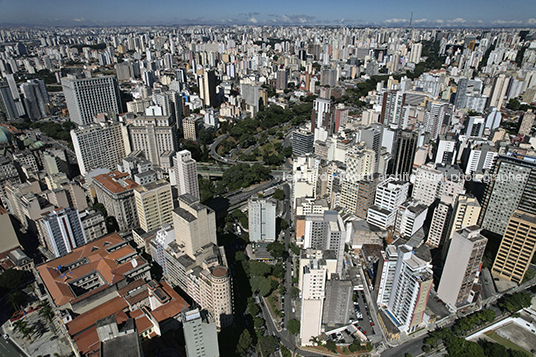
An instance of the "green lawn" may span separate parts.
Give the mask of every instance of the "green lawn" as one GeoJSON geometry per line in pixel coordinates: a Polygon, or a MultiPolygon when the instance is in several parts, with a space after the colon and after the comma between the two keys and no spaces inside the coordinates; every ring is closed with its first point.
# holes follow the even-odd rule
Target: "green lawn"
{"type": "Polygon", "coordinates": [[[505,347],[510,349],[519,351],[524,352],[530,355],[530,353],[516,344],[509,340],[500,336],[494,331],[489,331],[484,334],[489,337],[498,343],[504,346],[505,347]]]}

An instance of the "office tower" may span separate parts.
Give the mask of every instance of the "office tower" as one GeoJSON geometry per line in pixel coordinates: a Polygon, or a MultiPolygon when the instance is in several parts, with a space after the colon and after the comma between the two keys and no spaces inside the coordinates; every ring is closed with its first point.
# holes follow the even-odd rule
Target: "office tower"
{"type": "Polygon", "coordinates": [[[137,213],[139,220],[140,226],[145,232],[149,232],[173,221],[172,216],[173,204],[172,200],[171,185],[165,180],[161,180],[150,183],[134,188],[134,195],[136,203],[137,213]]]}
{"type": "Polygon", "coordinates": [[[395,226],[395,230],[403,236],[408,238],[412,236],[423,226],[428,210],[428,206],[421,204],[417,201],[412,199],[409,199],[400,205],[397,210],[395,226]]]}
{"type": "Polygon", "coordinates": [[[140,186],[130,178],[128,173],[122,173],[118,171],[108,173],[99,175],[93,178],[93,184],[98,202],[103,204],[109,216],[115,217],[120,231],[130,230],[138,226],[139,223],[134,195],[134,188],[140,186]]]}
{"type": "Polygon", "coordinates": [[[346,125],[348,121],[349,108],[344,108],[344,104],[338,104],[335,110],[334,119],[334,132],[338,132],[342,130],[346,129],[346,125]]]}
{"type": "Polygon", "coordinates": [[[200,203],[197,198],[189,194],[184,194],[179,197],[179,206],[173,212],[173,224],[175,229],[177,244],[184,245],[184,250],[187,255],[194,258],[197,250],[210,243],[217,244],[216,233],[216,221],[215,212],[208,207],[200,203]]]}
{"type": "Polygon", "coordinates": [[[491,180],[487,186],[481,203],[482,209],[478,220],[478,224],[482,229],[486,229],[499,235],[503,235],[507,226],[509,220],[516,209],[532,214],[536,214],[536,210],[533,205],[536,200],[536,194],[533,189],[536,185],[536,164],[531,157],[523,156],[517,158],[513,156],[505,156],[499,155],[496,159],[493,169],[490,176],[491,180]]]}
{"type": "Polygon", "coordinates": [[[77,208],[59,208],[43,216],[43,217],[36,221],[40,237],[40,241],[45,243],[48,250],[57,258],[72,252],[76,248],[81,246],[87,243],[85,235],[77,208]]]}
{"type": "Polygon", "coordinates": [[[524,114],[518,131],[518,134],[523,135],[530,135],[532,128],[532,127],[534,123],[535,115],[532,111],[532,109],[528,109],[524,114]]]}
{"type": "Polygon", "coordinates": [[[322,69],[320,75],[320,84],[321,86],[325,86],[336,87],[338,81],[337,74],[337,69],[329,69],[325,68],[327,69],[322,69]]]}
{"type": "Polygon", "coordinates": [[[445,118],[448,113],[449,109],[449,104],[444,102],[435,102],[428,102],[427,106],[427,110],[424,123],[425,130],[430,133],[430,139],[435,141],[439,135],[444,124],[445,118]]]}
{"type": "Polygon", "coordinates": [[[485,120],[483,117],[479,116],[470,116],[467,120],[465,127],[465,135],[468,136],[478,137],[482,137],[485,127],[485,120]]]}
{"type": "Polygon", "coordinates": [[[427,238],[426,243],[433,247],[438,247],[445,241],[445,237],[449,229],[448,224],[450,220],[452,212],[452,208],[450,204],[440,201],[434,209],[432,219],[430,223],[430,227],[427,238]]]}
{"type": "Polygon", "coordinates": [[[429,206],[434,202],[438,195],[439,188],[441,181],[443,178],[443,173],[440,171],[434,168],[434,165],[430,163],[431,164],[420,165],[415,171],[415,182],[413,188],[412,196],[417,200],[422,203],[429,206]]]}
{"type": "Polygon", "coordinates": [[[392,174],[397,175],[400,180],[409,181],[409,176],[412,171],[415,154],[417,146],[418,137],[418,133],[410,130],[402,130],[397,133],[393,151],[392,174]]]}
{"type": "MultiPolygon", "coordinates": [[[[259,91],[260,87],[252,85],[242,84],[240,86],[240,93],[245,102],[246,106],[246,111],[251,112],[251,117],[255,117],[260,108],[259,107],[259,91]]],[[[268,103],[262,103],[265,105],[268,103]]]]}
{"type": "Polygon", "coordinates": [[[293,155],[299,156],[314,152],[314,134],[305,129],[301,128],[297,131],[293,132],[292,137],[292,147],[293,155]]]}
{"type": "Polygon", "coordinates": [[[162,115],[172,117],[172,122],[177,123],[177,125],[180,125],[182,118],[182,98],[179,92],[169,91],[168,92],[158,93],[152,94],[153,102],[157,105],[162,108],[162,115]]]}
{"type": "Polygon", "coordinates": [[[178,195],[189,194],[199,199],[200,195],[197,172],[197,166],[196,161],[192,159],[191,154],[188,150],[182,150],[176,154],[173,160],[173,169],[175,184],[178,190],[178,195]]]}
{"type": "Polygon", "coordinates": [[[489,106],[497,108],[499,111],[501,108],[510,82],[509,77],[508,78],[505,74],[501,74],[495,78],[495,80],[489,106]]]}
{"type": "Polygon", "coordinates": [[[383,93],[381,112],[380,117],[380,123],[388,126],[392,125],[396,127],[400,127],[401,120],[402,114],[402,108],[405,106],[406,94],[401,91],[395,90],[388,90],[383,93]]]}
{"type": "Polygon", "coordinates": [[[463,77],[461,78],[460,78],[457,85],[455,101],[454,104],[457,110],[458,109],[465,108],[466,103],[467,99],[467,90],[469,78],[463,77]]]}
{"type": "Polygon", "coordinates": [[[189,140],[195,142],[197,142],[198,135],[199,131],[199,127],[200,117],[199,117],[195,114],[182,119],[183,135],[185,140],[189,140]]]}
{"type": "Polygon", "coordinates": [[[498,156],[498,152],[496,148],[485,143],[475,145],[470,143],[469,147],[465,148],[461,158],[461,165],[465,170],[465,174],[482,174],[488,170],[492,169],[495,158],[498,156]]]}
{"type": "Polygon", "coordinates": [[[327,271],[326,267],[321,265],[317,259],[314,259],[300,271],[300,275],[302,283],[301,288],[301,300],[300,332],[301,346],[312,345],[311,338],[319,336],[321,332],[321,325],[322,321],[325,292],[325,287],[327,275],[327,271]]]}
{"type": "Polygon", "coordinates": [[[376,189],[376,193],[374,202],[374,206],[369,208],[367,214],[367,222],[377,227],[384,229],[394,226],[398,207],[407,199],[409,188],[409,182],[398,181],[391,177],[378,185],[376,189]]]}
{"type": "Polygon", "coordinates": [[[457,151],[457,140],[453,137],[441,135],[439,138],[439,143],[437,149],[435,160],[435,164],[452,165],[455,163],[457,151]]]}
{"type": "Polygon", "coordinates": [[[81,125],[76,129],[71,130],[71,136],[73,145],[81,175],[85,175],[92,170],[98,168],[107,168],[111,170],[116,170],[117,166],[126,155],[127,153],[126,149],[129,145],[126,127],[120,123],[115,121],[106,121],[106,122],[87,124],[89,125],[81,125]]]}
{"type": "Polygon", "coordinates": [[[7,120],[12,120],[18,118],[19,114],[9,86],[7,82],[2,80],[0,83],[0,119],[7,120]]]}
{"type": "Polygon", "coordinates": [[[346,176],[343,181],[340,196],[340,205],[351,212],[355,212],[357,208],[359,194],[360,182],[368,179],[374,173],[375,161],[375,155],[374,151],[367,149],[365,145],[360,145],[356,148],[354,148],[354,152],[349,152],[346,156],[346,176]]]}
{"type": "Polygon", "coordinates": [[[332,104],[331,99],[318,98],[314,100],[313,105],[312,115],[311,130],[314,134],[316,128],[325,128],[329,133],[331,122],[331,118],[332,104]]]}
{"type": "Polygon", "coordinates": [[[340,280],[328,280],[326,283],[326,288],[325,299],[323,309],[323,313],[322,324],[330,329],[347,325],[350,317],[350,313],[353,309],[353,303],[352,299],[353,293],[353,285],[351,281],[347,280],[340,280]]]}
{"type": "MultiPolygon", "coordinates": [[[[362,180],[357,183],[357,197],[356,201],[354,214],[358,217],[363,219],[367,219],[367,213],[369,208],[374,205],[374,202],[376,190],[379,180],[380,174],[374,174],[370,179],[362,180]]],[[[342,194],[341,196],[341,207],[342,205],[342,194]]]]}
{"type": "Polygon", "coordinates": [[[455,308],[460,308],[472,302],[471,295],[473,284],[481,267],[483,254],[488,240],[480,234],[481,229],[476,226],[471,226],[455,232],[452,237],[443,271],[437,292],[438,296],[446,303],[455,308]]]}
{"type": "Polygon", "coordinates": [[[345,227],[341,217],[336,211],[325,211],[321,214],[310,214],[305,216],[304,243],[302,248],[327,249],[332,250],[335,252],[337,259],[337,273],[342,276],[343,261],[344,255],[344,249],[346,236],[345,227]]]}
{"type": "Polygon", "coordinates": [[[511,216],[503,236],[498,252],[491,270],[492,275],[501,279],[512,281],[519,284],[523,281],[524,276],[530,264],[536,250],[536,215],[524,212],[520,210],[516,210],[511,216]]]}
{"type": "Polygon", "coordinates": [[[92,123],[95,116],[100,113],[105,113],[113,118],[122,111],[122,107],[119,88],[116,76],[104,76],[102,77],[78,79],[70,77],[62,78],[62,85],[69,114],[71,120],[79,125],[86,125],[92,123]]]}
{"type": "Polygon", "coordinates": [[[43,118],[47,116],[46,104],[50,103],[49,102],[49,98],[45,83],[43,80],[36,79],[32,79],[27,81],[26,83],[22,83],[20,87],[22,93],[24,97],[24,102],[26,110],[27,115],[30,120],[37,120],[43,118]]]}
{"type": "Polygon", "coordinates": [[[248,201],[249,237],[252,242],[273,242],[276,238],[276,215],[277,201],[272,199],[250,198],[248,201]]]}
{"type": "Polygon", "coordinates": [[[380,159],[382,144],[382,129],[381,125],[372,125],[372,126],[360,129],[359,134],[359,141],[365,143],[369,149],[373,150],[375,154],[375,159],[374,172],[378,172],[379,163],[380,159]]]}
{"type": "Polygon", "coordinates": [[[411,49],[410,53],[409,62],[415,63],[416,64],[420,62],[421,55],[422,51],[422,44],[420,43],[415,43],[411,45],[411,49]]]}
{"type": "Polygon", "coordinates": [[[154,166],[167,169],[169,159],[178,149],[177,124],[173,121],[171,116],[141,116],[133,118],[127,118],[126,120],[132,151],[143,151],[145,158],[152,162],[154,166]]]}
{"type": "Polygon", "coordinates": [[[288,70],[280,70],[276,72],[276,90],[283,90],[287,88],[287,87],[289,72],[288,70]]]}
{"type": "Polygon", "coordinates": [[[448,234],[448,239],[451,239],[454,232],[467,227],[476,225],[481,211],[481,207],[478,201],[475,197],[463,194],[460,194],[457,199],[455,204],[453,210],[451,225],[450,230],[448,234]]]}
{"type": "Polygon", "coordinates": [[[183,313],[183,329],[185,342],[186,354],[187,357],[220,357],[217,334],[217,327],[208,314],[204,311],[199,311],[199,308],[183,313]]]}
{"type": "Polygon", "coordinates": [[[398,246],[397,255],[397,263],[388,304],[388,309],[398,323],[398,327],[400,331],[408,333],[415,331],[418,326],[422,323],[430,291],[433,284],[433,280],[432,271],[430,265],[415,254],[408,245],[398,246]]]}
{"type": "Polygon", "coordinates": [[[203,75],[199,77],[199,82],[200,96],[204,101],[204,105],[208,107],[216,108],[218,105],[218,99],[216,95],[216,76],[214,70],[205,71],[203,75]]]}

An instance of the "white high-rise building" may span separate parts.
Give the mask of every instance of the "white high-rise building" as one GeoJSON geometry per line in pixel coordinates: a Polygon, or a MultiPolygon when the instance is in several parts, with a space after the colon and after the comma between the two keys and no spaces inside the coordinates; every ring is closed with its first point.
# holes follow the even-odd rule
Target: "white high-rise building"
{"type": "Polygon", "coordinates": [[[325,293],[326,278],[327,272],[326,267],[321,265],[318,260],[314,259],[309,265],[303,267],[303,269],[300,273],[302,277],[301,295],[302,299],[301,303],[300,334],[302,346],[311,345],[311,338],[321,335],[321,326],[325,293]]]}
{"type": "Polygon", "coordinates": [[[249,230],[249,237],[252,242],[273,242],[276,238],[276,214],[277,202],[272,199],[251,198],[248,200],[249,230]]]}
{"type": "Polygon", "coordinates": [[[424,316],[429,294],[433,284],[433,277],[430,264],[420,258],[413,252],[409,246],[403,245],[398,247],[397,254],[397,263],[387,309],[396,320],[399,330],[403,332],[410,333],[414,331],[423,321],[424,316]]]}
{"type": "Polygon", "coordinates": [[[409,188],[409,182],[398,181],[393,178],[389,178],[378,185],[375,198],[374,205],[368,209],[367,216],[367,222],[383,229],[386,229],[392,226],[394,226],[398,207],[407,199],[409,188]]]}
{"type": "Polygon", "coordinates": [[[415,199],[424,204],[429,206],[434,202],[437,197],[440,183],[443,177],[443,173],[440,171],[435,169],[433,164],[426,164],[418,167],[415,172],[415,181],[412,194],[415,199]]]}
{"type": "Polygon", "coordinates": [[[70,132],[81,175],[85,175],[90,171],[97,168],[107,168],[111,170],[116,170],[117,166],[130,150],[126,128],[120,122],[103,122],[87,125],[82,125],[70,132]]]}
{"type": "Polygon", "coordinates": [[[477,226],[471,226],[455,232],[451,240],[445,264],[437,292],[438,296],[446,303],[455,308],[461,307],[472,302],[472,288],[480,270],[482,259],[487,242],[487,238],[480,234],[481,229],[477,226]]]}
{"type": "Polygon", "coordinates": [[[101,113],[105,113],[113,117],[121,112],[121,102],[119,88],[116,76],[104,76],[102,77],[78,79],[70,77],[62,78],[62,85],[68,110],[71,120],[79,125],[84,125],[92,123],[95,115],[101,113]]]}
{"type": "Polygon", "coordinates": [[[421,55],[422,51],[422,44],[420,43],[415,43],[411,45],[411,49],[409,61],[416,64],[420,62],[421,55]]]}
{"type": "Polygon", "coordinates": [[[60,257],[72,252],[76,248],[81,246],[87,243],[86,237],[77,208],[62,208],[53,211],[47,214],[37,221],[38,231],[42,241],[46,243],[46,248],[56,257],[60,257]]]}
{"type": "Polygon", "coordinates": [[[218,357],[220,356],[218,344],[217,328],[215,323],[209,320],[208,313],[195,309],[184,313],[183,321],[183,328],[185,341],[186,355],[188,357],[218,357]]]}
{"type": "Polygon", "coordinates": [[[196,161],[192,159],[191,152],[187,150],[178,151],[173,160],[173,167],[170,171],[172,178],[171,182],[176,186],[180,195],[188,193],[199,199],[200,195],[197,172],[197,166],[196,161]]]}
{"type": "Polygon", "coordinates": [[[410,237],[414,235],[423,225],[427,215],[428,210],[428,206],[421,204],[417,201],[413,199],[409,199],[398,207],[395,227],[396,231],[405,237],[410,237]]]}

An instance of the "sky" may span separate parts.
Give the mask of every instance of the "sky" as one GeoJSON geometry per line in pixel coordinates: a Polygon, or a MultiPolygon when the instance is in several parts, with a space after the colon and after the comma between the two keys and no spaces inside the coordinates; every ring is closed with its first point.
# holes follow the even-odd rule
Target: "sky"
{"type": "Polygon", "coordinates": [[[278,0],[258,1],[236,0],[92,0],[0,0],[0,25],[73,26],[170,25],[350,25],[407,27],[413,11],[413,27],[536,27],[536,0],[530,0],[372,0],[337,0],[333,1],[319,0],[278,0]]]}

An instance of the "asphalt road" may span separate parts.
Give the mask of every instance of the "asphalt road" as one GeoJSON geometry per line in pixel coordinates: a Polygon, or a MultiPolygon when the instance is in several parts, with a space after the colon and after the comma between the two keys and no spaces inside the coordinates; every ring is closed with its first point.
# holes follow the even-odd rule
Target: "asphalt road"
{"type": "Polygon", "coordinates": [[[11,340],[5,340],[4,338],[0,338],[0,355],[4,357],[26,357],[26,353],[25,355],[11,340]]]}
{"type": "Polygon", "coordinates": [[[424,339],[428,337],[428,334],[418,338],[407,342],[401,345],[394,348],[391,348],[385,351],[381,355],[381,357],[399,357],[404,356],[405,353],[409,353],[413,356],[417,356],[423,353],[422,348],[424,339]]]}

